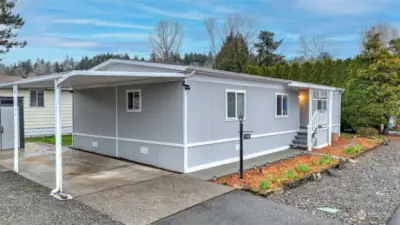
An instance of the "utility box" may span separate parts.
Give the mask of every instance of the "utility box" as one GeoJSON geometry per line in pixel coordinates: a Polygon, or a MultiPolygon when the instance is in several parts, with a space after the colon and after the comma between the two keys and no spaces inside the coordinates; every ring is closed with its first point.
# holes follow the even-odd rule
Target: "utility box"
{"type": "MultiPolygon", "coordinates": [[[[14,120],[13,97],[4,97],[0,96],[0,150],[13,149],[14,147],[14,120]]],[[[23,101],[23,97],[18,97],[19,119],[19,148],[24,148],[24,114],[23,101]]]]}

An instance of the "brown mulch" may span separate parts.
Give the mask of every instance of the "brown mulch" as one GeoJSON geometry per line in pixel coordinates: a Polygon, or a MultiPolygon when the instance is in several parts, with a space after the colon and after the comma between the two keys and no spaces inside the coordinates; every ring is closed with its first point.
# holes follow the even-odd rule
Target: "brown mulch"
{"type": "Polygon", "coordinates": [[[320,153],[332,155],[349,158],[353,158],[357,156],[358,156],[358,154],[354,154],[352,155],[345,153],[344,149],[348,146],[356,145],[361,144],[363,147],[360,153],[371,149],[383,143],[383,139],[373,139],[358,137],[351,138],[347,137],[340,137],[338,141],[333,142],[331,146],[329,146],[319,149],[314,149],[313,152],[318,153],[320,153]]]}
{"type": "Polygon", "coordinates": [[[238,186],[243,187],[249,189],[256,189],[260,187],[260,181],[263,179],[267,180],[270,185],[270,189],[278,188],[282,186],[282,184],[287,183],[292,181],[306,176],[310,174],[315,173],[328,168],[333,165],[338,163],[338,159],[333,159],[330,164],[319,163],[322,156],[310,155],[305,155],[298,155],[295,157],[287,159],[272,163],[262,167],[262,175],[260,172],[260,168],[254,169],[249,169],[244,171],[244,179],[240,179],[240,177],[238,173],[233,174],[218,178],[215,182],[221,184],[231,186],[238,186]],[[306,173],[298,173],[295,168],[299,164],[307,164],[310,169],[310,171],[306,173]],[[285,171],[290,169],[298,176],[294,179],[289,179],[284,176],[285,171]]]}

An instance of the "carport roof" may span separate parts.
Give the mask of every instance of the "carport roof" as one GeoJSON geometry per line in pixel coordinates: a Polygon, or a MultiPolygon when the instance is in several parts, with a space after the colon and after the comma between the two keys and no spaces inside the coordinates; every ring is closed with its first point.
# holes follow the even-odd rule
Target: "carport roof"
{"type": "Polygon", "coordinates": [[[116,85],[129,82],[136,83],[144,82],[169,81],[181,79],[191,75],[177,72],[169,72],[165,73],[161,72],[132,72],[110,71],[95,71],[91,70],[87,71],[82,71],[76,70],[71,72],[60,73],[28,78],[10,82],[1,83],[0,88],[10,87],[16,85],[21,88],[54,88],[55,83],[53,82],[56,80],[58,84],[62,84],[62,88],[81,88],[114,84],[116,85]]]}

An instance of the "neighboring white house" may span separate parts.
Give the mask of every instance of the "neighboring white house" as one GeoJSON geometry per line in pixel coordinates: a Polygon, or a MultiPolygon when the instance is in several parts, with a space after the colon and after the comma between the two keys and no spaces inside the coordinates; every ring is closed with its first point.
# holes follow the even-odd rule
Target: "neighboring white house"
{"type": "MultiPolygon", "coordinates": [[[[26,137],[33,136],[37,136],[54,135],[55,120],[54,117],[54,104],[55,102],[53,90],[39,89],[20,89],[18,95],[23,98],[24,106],[24,132],[26,137]]],[[[72,133],[72,97],[73,95],[71,91],[63,91],[62,96],[62,101],[61,110],[63,133],[72,133]]],[[[0,78],[0,83],[14,81],[22,79],[24,78],[13,76],[8,76],[2,75],[0,78]]],[[[13,96],[11,88],[2,88],[0,91],[0,97],[11,97],[13,96]]]]}

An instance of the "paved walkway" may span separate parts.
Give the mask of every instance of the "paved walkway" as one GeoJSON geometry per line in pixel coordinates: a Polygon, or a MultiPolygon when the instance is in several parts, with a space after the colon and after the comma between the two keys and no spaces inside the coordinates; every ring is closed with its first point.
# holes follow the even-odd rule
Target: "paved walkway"
{"type": "Polygon", "coordinates": [[[234,191],[229,193],[202,203],[182,212],[154,223],[154,225],[188,225],[186,224],[197,225],[215,224],[224,225],[258,225],[262,224],[275,225],[339,225],[343,223],[332,220],[319,218],[311,214],[289,206],[275,203],[270,200],[242,191],[234,191]]]}

